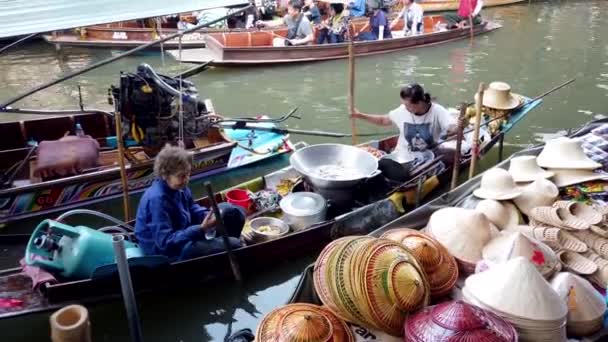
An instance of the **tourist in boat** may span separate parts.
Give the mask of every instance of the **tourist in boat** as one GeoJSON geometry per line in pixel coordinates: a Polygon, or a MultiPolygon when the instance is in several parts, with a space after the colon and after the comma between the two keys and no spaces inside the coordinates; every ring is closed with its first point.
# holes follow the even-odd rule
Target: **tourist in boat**
{"type": "MultiPolygon", "coordinates": [[[[219,237],[213,237],[216,222],[211,210],[195,203],[188,185],[191,169],[192,158],[188,151],[181,147],[166,145],[156,157],[154,167],[154,171],[157,178],[145,192],[140,201],[136,217],[135,232],[139,245],[147,255],[165,255],[172,261],[188,259],[220,252],[224,250],[223,240],[219,237]]],[[[240,247],[240,236],[245,220],[245,213],[242,208],[225,203],[220,203],[220,208],[231,246],[235,248],[240,247]]]]}
{"type": "Polygon", "coordinates": [[[307,45],[313,43],[313,30],[310,20],[302,13],[303,3],[299,0],[290,0],[288,6],[288,13],[284,18],[272,21],[258,21],[255,26],[262,27],[277,27],[285,24],[288,28],[287,39],[277,38],[273,41],[273,45],[277,46],[282,44],[283,46],[298,45],[307,45]]]}
{"type": "Polygon", "coordinates": [[[322,20],[320,11],[318,6],[317,5],[318,0],[305,0],[304,14],[306,15],[309,20],[313,25],[317,25],[321,24],[321,20],[322,20]]]}
{"type": "Polygon", "coordinates": [[[393,21],[390,26],[391,30],[394,30],[394,28],[398,23],[402,17],[404,21],[404,26],[403,30],[405,35],[416,35],[420,34],[424,32],[423,21],[423,15],[424,11],[421,5],[415,2],[415,0],[401,0],[404,6],[402,10],[398,15],[393,21]]]}
{"type": "Polygon", "coordinates": [[[454,13],[448,13],[444,14],[444,17],[448,23],[447,24],[448,29],[459,28],[463,28],[469,26],[469,16],[472,16],[473,25],[477,25],[482,23],[482,19],[480,13],[483,6],[482,0],[472,0],[468,1],[460,1],[458,11],[454,13]]]}
{"type": "MultiPolygon", "coordinates": [[[[401,89],[400,96],[402,104],[397,108],[391,111],[387,114],[368,114],[355,110],[350,116],[356,119],[361,119],[376,125],[383,126],[397,126],[400,131],[396,152],[401,153],[409,153],[409,151],[422,151],[434,148],[437,144],[443,135],[452,135],[456,130],[456,119],[441,105],[433,102],[429,93],[426,93],[422,86],[416,84],[412,84],[401,89]]],[[[440,151],[444,155],[444,151],[440,151]]]]}
{"type": "Polygon", "coordinates": [[[368,22],[355,34],[355,39],[362,41],[367,41],[380,40],[385,39],[392,38],[388,17],[387,10],[381,2],[373,10],[368,22]]]}
{"type": "Polygon", "coordinates": [[[354,0],[349,2],[348,8],[350,13],[350,17],[354,18],[355,17],[361,17],[365,16],[367,8],[366,5],[366,0],[354,0]]]}
{"type": "Polygon", "coordinates": [[[348,28],[348,17],[344,15],[344,5],[341,3],[331,3],[329,9],[330,17],[321,24],[317,39],[317,44],[331,43],[331,44],[344,42],[344,38],[348,28]]]}

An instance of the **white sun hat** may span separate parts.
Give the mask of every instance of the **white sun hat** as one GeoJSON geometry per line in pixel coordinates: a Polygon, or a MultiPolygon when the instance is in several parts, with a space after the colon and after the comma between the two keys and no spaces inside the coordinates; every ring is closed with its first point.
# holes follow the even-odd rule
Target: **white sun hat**
{"type": "Polygon", "coordinates": [[[585,155],[585,154],[580,141],[566,137],[561,137],[548,141],[542,151],[537,158],[537,162],[540,167],[562,169],[575,169],[592,170],[602,167],[602,164],[594,161],[585,155]]]}
{"type": "Polygon", "coordinates": [[[567,305],[569,310],[567,318],[567,329],[569,333],[575,336],[587,336],[599,331],[602,327],[604,314],[606,310],[606,302],[600,293],[585,279],[577,275],[567,272],[560,272],[551,281],[551,286],[564,301],[567,305]]]}
{"type": "Polygon", "coordinates": [[[595,172],[590,170],[574,169],[550,169],[548,170],[554,173],[553,180],[558,187],[563,187],[586,182],[596,180],[608,180],[608,174],[601,172],[595,172]]]}
{"type": "Polygon", "coordinates": [[[536,156],[527,155],[523,156],[514,157],[510,160],[510,164],[508,172],[511,174],[515,182],[531,182],[538,178],[550,178],[554,176],[553,172],[546,171],[539,167],[536,160],[536,156]]]}
{"type": "Polygon", "coordinates": [[[426,228],[427,232],[439,242],[456,258],[463,273],[470,273],[474,272],[475,264],[482,259],[482,249],[492,238],[498,235],[498,230],[484,214],[470,209],[449,207],[437,210],[431,216],[426,228]]]}
{"type": "MultiPolygon", "coordinates": [[[[483,106],[493,109],[505,110],[509,110],[513,109],[517,107],[523,102],[523,98],[517,94],[511,93],[511,86],[505,82],[494,81],[490,83],[487,88],[484,92],[483,102],[483,106]]],[[[478,96],[476,93],[475,100],[477,100],[478,96]]]]}
{"type": "Polygon", "coordinates": [[[500,168],[496,167],[485,171],[482,177],[480,188],[477,189],[472,193],[477,197],[485,199],[504,200],[514,199],[520,195],[521,191],[515,184],[512,177],[509,172],[500,168]]]}
{"type": "Polygon", "coordinates": [[[485,200],[481,200],[474,209],[485,214],[489,220],[501,230],[516,226],[520,223],[521,215],[515,205],[507,201],[485,200]]]}
{"type": "Polygon", "coordinates": [[[530,261],[546,279],[550,278],[553,274],[561,269],[560,261],[555,253],[550,247],[539,241],[528,237],[521,232],[513,231],[503,231],[500,236],[492,240],[483,248],[482,253],[483,259],[492,262],[493,264],[506,262],[511,259],[518,257],[523,257],[530,261]]]}
{"type": "Polygon", "coordinates": [[[547,179],[543,178],[539,178],[529,184],[520,188],[522,191],[521,195],[514,199],[513,201],[519,210],[524,214],[529,216],[532,209],[537,207],[550,206],[555,202],[559,195],[559,189],[554,183],[547,179]]]}

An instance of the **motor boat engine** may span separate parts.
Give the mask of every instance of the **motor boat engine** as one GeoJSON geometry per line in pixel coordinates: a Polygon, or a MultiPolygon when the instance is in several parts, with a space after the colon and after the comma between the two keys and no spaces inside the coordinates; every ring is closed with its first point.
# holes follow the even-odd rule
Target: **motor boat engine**
{"type": "Polygon", "coordinates": [[[121,94],[125,94],[124,104],[116,107],[122,108],[123,128],[123,136],[130,138],[143,147],[148,155],[153,156],[158,153],[166,143],[175,143],[182,138],[186,144],[193,139],[206,136],[211,123],[208,116],[209,112],[200,97],[196,88],[192,82],[183,79],[180,86],[180,79],[158,74],[147,64],[140,64],[135,73],[126,73],[126,79],[118,87],[112,86],[110,90],[113,100],[117,104],[121,103],[121,94]],[[121,85],[127,88],[121,93],[121,85]],[[180,130],[180,121],[183,130],[180,130]]]}

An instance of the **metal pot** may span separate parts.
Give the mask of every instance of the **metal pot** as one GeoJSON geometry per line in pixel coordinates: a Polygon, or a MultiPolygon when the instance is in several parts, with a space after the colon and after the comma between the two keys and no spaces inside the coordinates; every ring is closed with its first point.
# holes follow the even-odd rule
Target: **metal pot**
{"type": "Polygon", "coordinates": [[[290,159],[291,166],[312,186],[315,191],[324,195],[328,200],[339,201],[343,201],[344,195],[353,190],[360,184],[366,180],[379,174],[377,159],[370,153],[362,149],[348,145],[338,144],[319,144],[306,147],[293,153],[290,159]],[[339,194],[340,199],[334,198],[334,194],[339,194]]]}
{"type": "Polygon", "coordinates": [[[321,195],[310,192],[296,192],[285,196],[280,202],[280,206],[283,213],[283,220],[295,231],[303,230],[317,223],[325,221],[327,209],[327,202],[321,195]]]}

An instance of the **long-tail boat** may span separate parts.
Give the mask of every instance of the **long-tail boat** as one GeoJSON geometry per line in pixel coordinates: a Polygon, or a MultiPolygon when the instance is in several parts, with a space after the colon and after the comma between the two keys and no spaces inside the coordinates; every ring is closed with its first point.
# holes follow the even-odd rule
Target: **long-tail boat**
{"type": "MultiPolygon", "coordinates": [[[[381,174],[368,188],[362,190],[352,208],[339,208],[333,212],[329,210],[327,220],[273,240],[247,245],[232,251],[243,273],[252,273],[278,262],[297,257],[322,248],[332,240],[342,236],[366,234],[399,217],[414,206],[422,197],[428,199],[438,195],[438,189],[447,185],[451,177],[451,168],[437,158],[418,166],[410,175],[414,177],[403,183],[387,181],[381,174]]],[[[58,283],[40,283],[36,290],[32,289],[32,280],[19,268],[0,271],[0,292],[21,302],[19,306],[0,308],[0,319],[54,309],[76,299],[80,302],[104,300],[121,292],[116,272],[99,272],[99,276],[81,280],[58,279],[58,283]]],[[[153,257],[153,268],[144,267],[140,269],[132,266],[132,276],[136,291],[147,291],[170,286],[187,284],[225,275],[230,269],[227,254],[223,252],[212,255],[171,263],[153,257]]],[[[481,153],[485,153],[498,143],[509,131],[533,109],[541,103],[542,99],[528,100],[505,121],[496,132],[482,141],[480,147],[481,153]]],[[[285,180],[291,180],[297,173],[291,166],[235,187],[248,189],[253,192],[269,188],[275,188],[285,180]]],[[[0,246],[8,250],[18,250],[13,254],[19,258],[30,236],[26,234],[0,237],[0,246]]],[[[372,148],[386,152],[392,151],[398,140],[397,135],[382,140],[363,144],[361,148],[372,148]]],[[[471,154],[467,153],[461,157],[461,168],[470,164],[471,154]]],[[[229,189],[215,195],[216,201],[223,202],[229,189]]],[[[206,197],[197,201],[204,206],[210,204],[206,197]]],[[[253,216],[260,216],[268,213],[260,212],[253,216]]],[[[62,222],[68,222],[66,217],[62,217],[62,222]]],[[[243,236],[248,234],[245,227],[243,236]]]]}
{"type": "MultiPolygon", "coordinates": [[[[208,63],[212,65],[229,66],[273,64],[307,62],[341,59],[348,57],[348,43],[328,44],[316,44],[300,46],[285,46],[277,47],[273,46],[273,40],[278,37],[287,37],[287,28],[278,28],[274,30],[212,33],[208,34],[206,40],[206,48],[202,49],[176,50],[167,51],[176,59],[189,63],[208,63]]],[[[413,48],[423,47],[468,38],[471,34],[470,28],[462,28],[446,30],[442,29],[436,31],[436,27],[446,23],[442,16],[425,16],[424,21],[425,32],[421,35],[401,37],[372,41],[358,41],[353,43],[355,56],[363,56],[387,53],[413,48]]],[[[487,33],[501,27],[498,23],[486,21],[474,26],[472,31],[474,35],[487,33]]],[[[352,21],[351,26],[351,32],[357,32],[365,26],[366,21],[352,21]]],[[[394,29],[395,34],[403,29],[403,19],[394,29]]]]}
{"type": "MultiPolygon", "coordinates": [[[[89,207],[104,202],[105,207],[115,203],[123,195],[119,162],[120,154],[117,145],[115,119],[112,113],[97,111],[76,115],[69,115],[55,110],[56,117],[48,117],[41,119],[0,123],[0,134],[3,138],[0,144],[0,169],[1,173],[0,202],[0,234],[9,234],[31,230],[34,226],[25,223],[24,218],[30,222],[71,209],[89,207]],[[61,153],[39,147],[46,143],[53,143],[58,147],[66,137],[78,140],[77,134],[86,135],[84,143],[97,142],[99,158],[91,165],[76,168],[57,163],[48,167],[39,165],[40,156],[55,153],[72,161],[73,157],[65,157],[75,152],[64,149],[76,147],[63,145],[61,153]]],[[[196,98],[196,90],[191,83],[184,79],[184,96],[189,96],[196,105],[184,104],[182,112],[185,142],[193,157],[192,179],[195,183],[201,179],[217,174],[228,176],[230,171],[246,165],[290,152],[293,148],[288,135],[256,129],[256,124],[274,127],[274,121],[249,119],[251,130],[224,130],[207,120],[217,117],[208,101],[207,106],[196,98]]],[[[131,81],[124,88],[130,88],[125,112],[122,120],[128,131],[123,134],[127,139],[124,155],[129,195],[137,196],[150,185],[154,178],[153,170],[154,154],[165,139],[178,139],[179,111],[175,105],[175,94],[171,94],[168,83],[177,82],[175,78],[157,75],[149,66],[143,65],[145,69],[136,73],[125,73],[131,81]]],[[[287,160],[278,158],[276,168],[284,165],[287,160]]],[[[114,88],[117,94],[120,88],[114,88]]]]}

